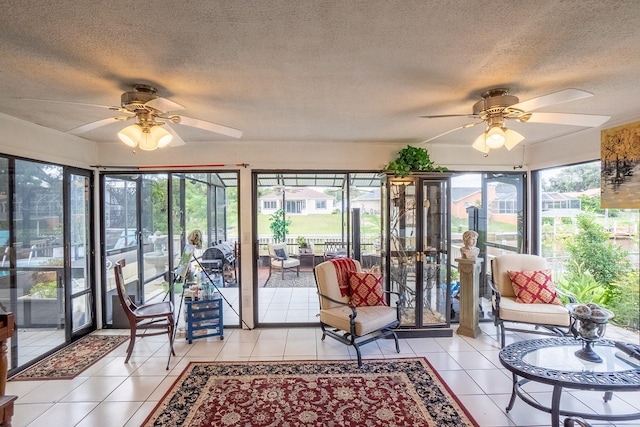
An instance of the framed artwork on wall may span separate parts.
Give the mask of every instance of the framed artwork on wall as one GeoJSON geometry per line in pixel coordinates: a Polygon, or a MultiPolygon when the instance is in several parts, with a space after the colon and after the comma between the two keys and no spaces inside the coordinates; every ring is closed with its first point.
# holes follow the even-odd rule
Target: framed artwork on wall
{"type": "Polygon", "coordinates": [[[640,208],[640,121],[602,130],[601,133],[601,208],[634,209],[640,208]]]}

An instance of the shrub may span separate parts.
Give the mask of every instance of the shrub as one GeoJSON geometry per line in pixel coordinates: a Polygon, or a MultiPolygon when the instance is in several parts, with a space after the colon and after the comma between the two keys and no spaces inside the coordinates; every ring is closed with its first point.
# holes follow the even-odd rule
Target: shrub
{"type": "Polygon", "coordinates": [[[606,307],[613,311],[615,316],[611,323],[630,329],[637,331],[640,327],[638,314],[640,309],[640,289],[638,285],[640,281],[639,272],[636,270],[627,272],[620,277],[612,285],[612,295],[611,300],[606,307]]]}
{"type": "Polygon", "coordinates": [[[609,242],[609,237],[603,226],[595,222],[594,214],[587,213],[578,215],[577,219],[578,233],[570,237],[567,241],[567,250],[571,257],[571,261],[566,266],[569,274],[575,276],[583,270],[591,273],[597,282],[607,286],[611,284],[620,276],[626,273],[630,268],[628,253],[620,247],[609,242]]]}
{"type": "Polygon", "coordinates": [[[592,302],[605,307],[610,297],[610,293],[607,287],[597,282],[593,275],[587,271],[582,271],[579,265],[574,272],[567,274],[558,282],[558,287],[566,293],[575,297],[576,302],[585,304],[592,302]]]}
{"type": "Polygon", "coordinates": [[[38,283],[31,287],[29,291],[29,295],[31,296],[38,293],[41,298],[57,298],[58,294],[57,289],[57,281],[54,281],[48,282],[42,282],[38,283]]]}

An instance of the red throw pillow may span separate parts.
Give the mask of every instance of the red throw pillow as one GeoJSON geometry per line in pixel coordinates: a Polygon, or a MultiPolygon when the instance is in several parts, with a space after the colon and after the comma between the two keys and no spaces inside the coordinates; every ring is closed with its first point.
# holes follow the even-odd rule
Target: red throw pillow
{"type": "Polygon", "coordinates": [[[558,298],[552,278],[550,270],[542,270],[538,271],[508,271],[509,276],[512,283],[513,289],[516,296],[516,301],[520,303],[542,303],[562,305],[562,301],[558,298]]]}
{"type": "Polygon", "coordinates": [[[384,297],[381,274],[362,272],[351,272],[349,275],[349,286],[351,298],[351,303],[355,306],[387,306],[384,297]]]}

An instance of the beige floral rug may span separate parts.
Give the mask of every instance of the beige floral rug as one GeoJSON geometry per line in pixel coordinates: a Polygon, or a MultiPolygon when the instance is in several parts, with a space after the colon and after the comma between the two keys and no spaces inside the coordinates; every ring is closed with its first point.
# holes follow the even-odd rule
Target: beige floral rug
{"type": "Polygon", "coordinates": [[[425,358],[408,358],[404,359],[366,360],[360,369],[355,361],[263,362],[228,363],[218,362],[191,362],[145,421],[142,426],[303,426],[307,427],[346,426],[479,426],[425,358]]]}
{"type": "Polygon", "coordinates": [[[34,380],[67,379],[74,378],[114,349],[123,343],[128,340],[129,336],[101,335],[88,335],[58,351],[14,376],[9,381],[34,380]]]}

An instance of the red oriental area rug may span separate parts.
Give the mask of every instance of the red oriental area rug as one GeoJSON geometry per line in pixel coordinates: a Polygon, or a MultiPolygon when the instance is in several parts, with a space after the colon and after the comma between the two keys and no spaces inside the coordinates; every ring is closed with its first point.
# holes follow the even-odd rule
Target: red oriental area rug
{"type": "Polygon", "coordinates": [[[308,427],[355,426],[479,426],[423,357],[406,359],[366,360],[361,369],[352,361],[326,361],[241,363],[191,362],[145,421],[142,426],[259,426],[286,427],[303,426],[308,427]]]}
{"type": "Polygon", "coordinates": [[[101,335],[89,335],[63,348],[55,353],[14,376],[10,379],[11,381],[32,380],[72,379],[117,347],[129,339],[129,336],[101,335]]]}

